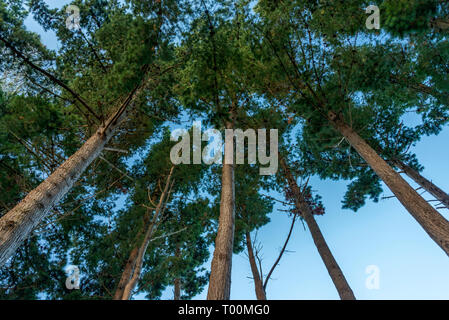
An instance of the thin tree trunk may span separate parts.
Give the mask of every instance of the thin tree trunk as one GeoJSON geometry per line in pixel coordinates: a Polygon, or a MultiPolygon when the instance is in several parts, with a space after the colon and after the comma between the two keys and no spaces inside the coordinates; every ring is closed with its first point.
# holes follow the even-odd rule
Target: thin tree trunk
{"type": "Polygon", "coordinates": [[[355,300],[355,297],[341,269],[336,261],[325,240],[309,206],[298,186],[285,160],[281,156],[280,162],[289,185],[295,197],[295,204],[301,213],[301,215],[304,219],[311,233],[313,240],[324,263],[341,299],[344,300],[355,300]]]}
{"type": "MultiPolygon", "coordinates": [[[[228,164],[225,162],[222,168],[222,182],[220,208],[219,225],[215,243],[215,248],[212,261],[207,300],[229,300],[230,298],[232,259],[234,237],[235,219],[235,195],[234,172],[234,164],[228,164]]],[[[233,129],[233,123],[227,122],[226,129],[233,129]]],[[[226,146],[225,148],[225,159],[226,157],[226,146]]],[[[234,143],[231,144],[233,149],[234,143]]]]}
{"type": "Polygon", "coordinates": [[[449,256],[449,222],[424,199],[391,167],[351,128],[338,116],[334,112],[329,112],[329,120],[334,126],[346,139],[351,145],[385,183],[402,204],[429,235],[443,250],[449,256]]]}
{"type": "Polygon", "coordinates": [[[397,160],[394,160],[393,163],[408,176],[414,180],[418,184],[442,203],[445,207],[449,209],[449,195],[446,193],[432,182],[428,180],[415,170],[401,161],[397,160]]]}
{"type": "Polygon", "coordinates": [[[172,166],[163,191],[161,195],[160,199],[155,211],[152,221],[149,226],[146,232],[142,243],[139,249],[138,254],[132,276],[128,283],[125,286],[121,300],[129,300],[131,296],[132,292],[135,288],[137,284],[140,277],[143,264],[144,257],[149,243],[152,237],[156,224],[158,217],[160,213],[164,207],[165,199],[169,200],[168,198],[170,183],[174,168],[174,166],[172,166]]]}
{"type": "Polygon", "coordinates": [[[133,105],[137,95],[138,97],[145,86],[141,86],[133,91],[117,113],[112,116],[109,120],[98,129],[94,135],[85,142],[83,146],[52,173],[49,177],[33,190],[20,202],[10,211],[0,218],[0,266],[2,266],[46,215],[52,207],[58,203],[71,188],[90,164],[99,156],[103,149],[123,120],[127,117],[130,110],[129,105],[133,105]]]}
{"type": "MultiPolygon", "coordinates": [[[[174,300],[180,300],[181,298],[181,280],[179,276],[175,278],[174,283],[174,300]]],[[[175,255],[177,261],[179,264],[179,260],[181,256],[181,252],[179,244],[178,244],[176,248],[175,255]]]]}
{"type": "Polygon", "coordinates": [[[246,242],[249,260],[255,286],[255,290],[256,296],[258,300],[266,300],[266,294],[263,285],[262,278],[261,280],[262,275],[259,274],[259,272],[256,261],[252,245],[250,234],[249,232],[246,232],[246,242]]]}
{"type": "Polygon", "coordinates": [[[132,273],[135,267],[137,258],[138,257],[139,247],[136,246],[131,252],[126,264],[120,280],[117,288],[114,295],[113,300],[120,300],[122,299],[125,287],[132,275],[132,273]]]}
{"type": "Polygon", "coordinates": [[[291,237],[293,231],[297,216],[295,215],[292,220],[288,235],[280,252],[278,257],[267,275],[267,276],[264,282],[263,287],[263,288],[266,293],[266,289],[269,279],[270,281],[271,276],[278,265],[287,247],[289,241],[291,237]]]}
{"type": "Polygon", "coordinates": [[[174,300],[180,300],[181,294],[181,280],[180,278],[176,278],[174,281],[174,300]]]}
{"type": "MultiPolygon", "coordinates": [[[[120,280],[114,295],[113,300],[121,300],[123,295],[124,290],[126,285],[129,281],[132,276],[133,271],[135,267],[137,258],[138,257],[139,247],[137,244],[131,251],[131,252],[123,270],[120,280]]],[[[143,221],[143,226],[136,235],[134,243],[138,243],[145,230],[146,230],[149,222],[150,216],[150,210],[147,211],[144,216],[143,221]]]]}

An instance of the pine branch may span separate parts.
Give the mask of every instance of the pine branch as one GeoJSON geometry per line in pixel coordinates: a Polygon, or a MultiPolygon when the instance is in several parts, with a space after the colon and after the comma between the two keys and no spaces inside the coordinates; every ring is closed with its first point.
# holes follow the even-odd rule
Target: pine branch
{"type": "Polygon", "coordinates": [[[47,77],[49,79],[63,88],[67,91],[87,109],[97,120],[101,121],[101,117],[99,117],[87,103],[82,99],[80,95],[75,92],[60,80],[53,75],[38,66],[31,61],[21,52],[17,49],[9,42],[7,40],[0,36],[0,41],[2,41],[5,45],[8,48],[17,56],[21,59],[27,64],[31,67],[47,77]]]}

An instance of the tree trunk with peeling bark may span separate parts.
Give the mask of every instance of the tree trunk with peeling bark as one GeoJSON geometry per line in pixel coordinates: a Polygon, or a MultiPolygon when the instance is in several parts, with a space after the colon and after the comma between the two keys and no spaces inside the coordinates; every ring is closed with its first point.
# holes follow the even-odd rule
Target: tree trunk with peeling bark
{"type": "Polygon", "coordinates": [[[337,290],[339,295],[342,300],[355,300],[355,297],[341,269],[336,261],[325,240],[309,206],[298,186],[285,160],[281,156],[280,162],[289,186],[293,193],[295,198],[295,204],[305,221],[311,233],[314,242],[322,259],[333,282],[337,290]]]}
{"type": "Polygon", "coordinates": [[[258,300],[266,300],[266,294],[263,285],[262,275],[259,274],[259,272],[256,261],[254,253],[251,239],[250,234],[249,232],[246,232],[246,243],[248,254],[248,256],[250,264],[254,282],[255,286],[255,290],[256,296],[258,300]]]}
{"type": "MultiPolygon", "coordinates": [[[[234,164],[229,164],[225,162],[222,168],[222,181],[221,192],[220,211],[218,231],[215,241],[215,248],[212,261],[207,300],[230,300],[232,260],[234,238],[235,218],[235,195],[234,172],[234,164]]],[[[233,129],[233,123],[227,121],[226,128],[233,129]]],[[[227,152],[225,147],[225,159],[227,152]]],[[[234,143],[231,144],[233,149],[234,143]]]]}
{"type": "Polygon", "coordinates": [[[343,135],[349,143],[367,163],[389,188],[396,197],[434,241],[440,246],[447,255],[449,255],[449,222],[423,198],[383,159],[378,154],[350,127],[346,124],[342,118],[333,112],[329,112],[328,119],[335,129],[343,135]]]}
{"type": "Polygon", "coordinates": [[[401,161],[397,160],[394,160],[393,163],[409,177],[412,179],[425,190],[435,197],[438,200],[447,208],[449,209],[449,195],[433,183],[424,177],[417,171],[412,168],[401,161]]]}

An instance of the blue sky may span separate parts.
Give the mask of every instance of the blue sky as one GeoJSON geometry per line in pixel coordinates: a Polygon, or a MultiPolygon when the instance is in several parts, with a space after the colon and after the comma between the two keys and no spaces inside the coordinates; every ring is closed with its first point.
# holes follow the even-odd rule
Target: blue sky
{"type": "MultiPolygon", "coordinates": [[[[346,189],[346,182],[324,181],[314,178],[309,182],[322,197],[326,210],[326,215],[316,218],[326,240],[355,294],[358,299],[449,299],[449,260],[445,253],[440,249],[396,199],[381,200],[378,204],[370,202],[357,213],[341,209],[341,201],[346,189]],[[380,269],[379,290],[369,290],[365,284],[367,277],[366,268],[372,264],[380,269]]],[[[288,247],[289,253],[285,254],[274,274],[267,288],[267,298],[272,299],[339,299],[338,295],[308,231],[298,222],[296,226],[288,247]]],[[[444,190],[449,190],[449,173],[448,169],[449,149],[447,145],[449,138],[449,127],[438,136],[424,137],[412,151],[416,153],[418,158],[425,169],[422,174],[433,181],[444,190]]],[[[264,270],[268,271],[278,254],[288,232],[291,221],[277,206],[271,215],[271,223],[258,231],[258,238],[263,246],[262,250],[264,270]]],[[[256,299],[248,261],[243,253],[233,257],[232,286],[231,299],[256,299]]],[[[41,34],[43,42],[50,48],[57,49],[55,34],[51,32],[46,33],[29,17],[26,22],[28,28],[41,34]]],[[[65,0],[47,0],[51,7],[61,6],[70,2],[65,0]]],[[[170,288],[164,294],[163,298],[171,299],[173,295],[170,288]]],[[[204,300],[208,289],[195,298],[204,300]]],[[[385,187],[383,196],[392,196],[391,192],[385,187]]],[[[449,219],[449,211],[440,210],[445,217],[449,219]]],[[[432,199],[430,195],[424,194],[425,199],[432,199]]],[[[273,194],[277,198],[282,199],[281,195],[273,194]]]]}

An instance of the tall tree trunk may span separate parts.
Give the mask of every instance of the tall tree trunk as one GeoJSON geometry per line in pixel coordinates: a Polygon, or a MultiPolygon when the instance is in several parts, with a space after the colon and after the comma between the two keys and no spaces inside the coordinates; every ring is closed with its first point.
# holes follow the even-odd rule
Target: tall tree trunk
{"type": "Polygon", "coordinates": [[[258,269],[253,249],[250,234],[249,232],[246,232],[246,242],[249,260],[253,277],[255,286],[255,290],[256,296],[258,300],[266,300],[266,294],[263,285],[263,280],[261,279],[262,275],[259,274],[259,269],[258,269]]]}
{"type": "Polygon", "coordinates": [[[55,205],[60,201],[71,188],[90,164],[99,156],[103,149],[123,120],[127,117],[130,110],[135,101],[136,96],[139,96],[145,86],[141,86],[132,92],[127,99],[118,112],[113,115],[108,121],[99,128],[94,135],[85,142],[83,146],[52,173],[49,177],[33,190],[20,202],[0,219],[0,266],[2,266],[52,208],[55,205]]]}
{"type": "Polygon", "coordinates": [[[344,300],[355,300],[355,297],[344,275],[328,246],[322,234],[310,208],[298,186],[285,160],[281,156],[280,162],[289,185],[295,197],[295,203],[306,223],[311,233],[313,240],[324,263],[341,299],[344,300]]]}
{"type": "MultiPolygon", "coordinates": [[[[174,281],[174,300],[180,300],[181,298],[181,278],[178,276],[177,276],[174,281]]],[[[181,251],[180,246],[178,243],[176,247],[175,254],[176,261],[178,264],[181,258],[181,251]]]]}
{"type": "MultiPolygon", "coordinates": [[[[113,300],[121,300],[123,295],[124,290],[126,285],[129,281],[132,276],[133,271],[135,267],[138,256],[139,248],[137,244],[131,251],[131,252],[123,270],[120,280],[114,295],[113,300]]],[[[134,243],[139,243],[140,240],[145,231],[148,227],[148,223],[150,223],[150,212],[148,209],[143,218],[143,226],[136,235],[134,243]]]]}
{"type": "Polygon", "coordinates": [[[179,278],[175,278],[174,283],[174,300],[180,300],[181,294],[181,279],[179,278]]]}
{"type": "Polygon", "coordinates": [[[170,191],[169,192],[172,173],[173,175],[174,166],[172,166],[163,191],[161,195],[152,220],[145,234],[144,238],[140,247],[138,253],[131,279],[127,282],[123,291],[122,300],[129,300],[137,284],[140,277],[143,265],[144,257],[150,241],[157,226],[157,220],[159,215],[163,209],[165,205],[164,204],[168,199],[170,191]]]}
{"type": "Polygon", "coordinates": [[[449,256],[449,222],[424,199],[391,167],[351,128],[347,125],[341,117],[330,111],[329,116],[329,120],[334,126],[346,139],[351,145],[385,183],[402,204],[429,235],[443,250],[449,256]]]}
{"type": "MultiPolygon", "coordinates": [[[[234,172],[234,164],[228,164],[225,162],[222,168],[222,182],[220,208],[219,224],[215,244],[215,248],[212,261],[207,298],[209,300],[230,300],[232,260],[234,238],[235,218],[235,195],[234,172]]],[[[226,128],[233,129],[233,123],[227,121],[226,128]]],[[[225,159],[227,152],[225,147],[225,159]]],[[[232,149],[235,143],[232,142],[232,149]]]]}
{"type": "Polygon", "coordinates": [[[415,182],[441,202],[445,207],[449,209],[449,195],[446,193],[432,182],[428,180],[415,170],[401,161],[397,160],[394,160],[393,163],[408,176],[415,181],[415,182]]]}
{"type": "Polygon", "coordinates": [[[123,271],[122,275],[117,288],[114,295],[113,300],[120,300],[122,299],[125,287],[132,275],[132,273],[135,267],[137,258],[138,257],[139,247],[135,247],[131,252],[123,271]]]}

